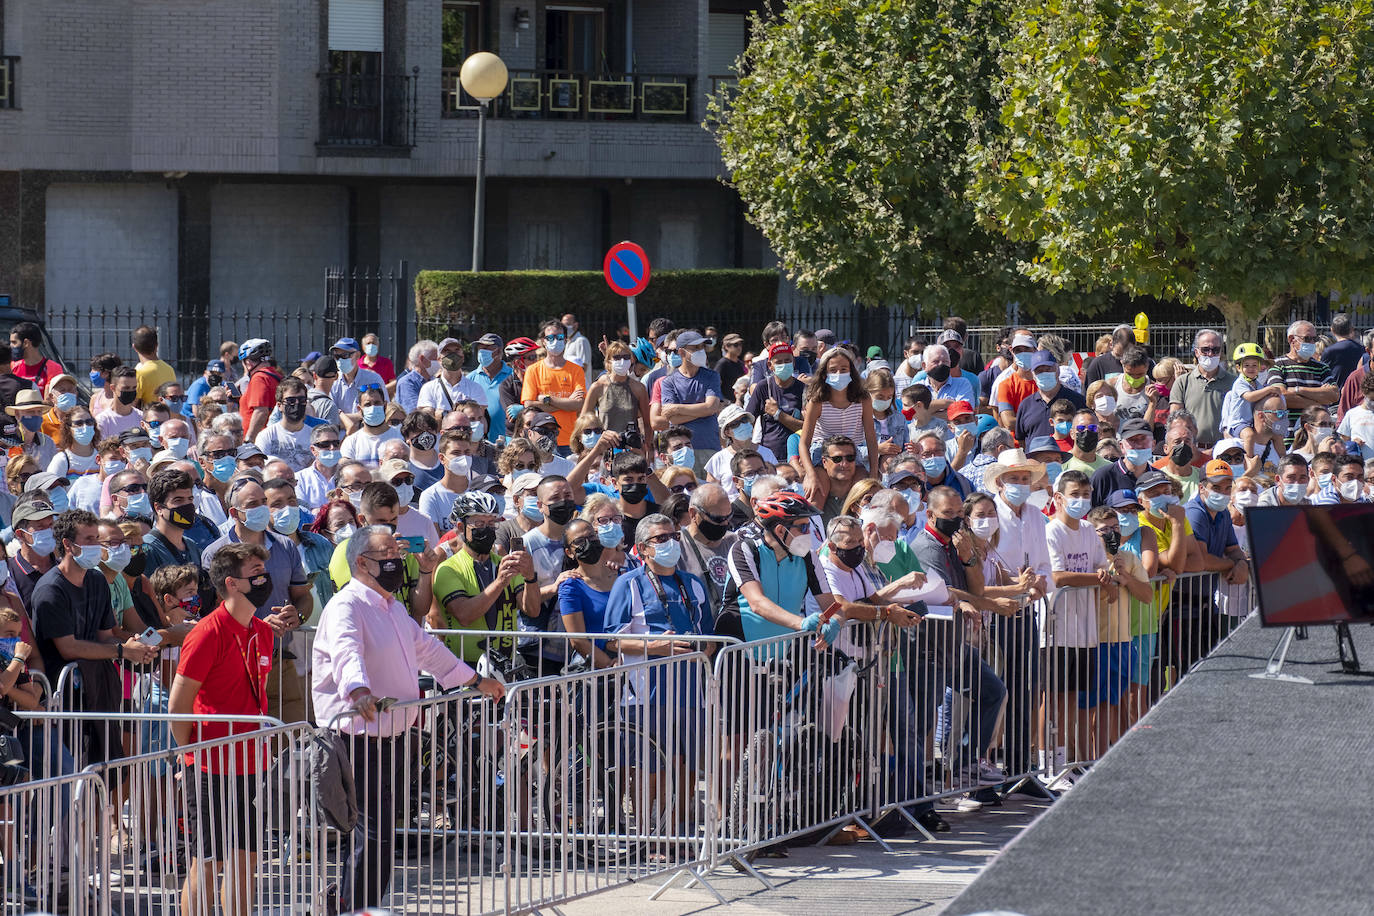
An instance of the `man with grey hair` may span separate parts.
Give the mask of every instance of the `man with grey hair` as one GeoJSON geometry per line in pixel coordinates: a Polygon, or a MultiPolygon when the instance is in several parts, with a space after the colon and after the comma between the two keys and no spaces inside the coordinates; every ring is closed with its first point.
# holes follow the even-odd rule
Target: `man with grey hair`
{"type": "Polygon", "coordinates": [[[918,376],[916,380],[925,384],[932,393],[931,411],[933,415],[943,417],[951,402],[962,400],[974,405],[978,404],[978,397],[968,379],[954,375],[948,349],[940,344],[932,344],[925,347],[923,353],[924,377],[918,376]]]}
{"type": "Polygon", "coordinates": [[[395,595],[405,577],[404,548],[386,525],[371,525],[358,530],[347,544],[346,558],[353,577],[329,602],[312,648],[312,693],[319,722],[335,721],[345,737],[360,801],[360,823],[352,835],[352,849],[346,858],[342,897],[349,910],[376,907],[385,899],[393,870],[393,855],[398,791],[416,776],[408,769],[418,748],[408,747],[419,712],[413,708],[388,713],[378,701],[383,698],[404,702],[421,698],[417,683],[422,670],[433,675],[441,688],[470,687],[495,700],[505,696],[500,681],[483,678],[416,622],[395,595]]]}
{"type": "Polygon", "coordinates": [[[986,467],[996,462],[997,457],[1003,450],[1013,447],[1014,441],[1011,431],[998,425],[984,433],[980,440],[980,452],[958,472],[978,491],[987,492],[983,484],[983,473],[986,467]]]}
{"type": "Polygon", "coordinates": [[[1220,333],[1211,329],[1203,329],[1196,332],[1193,349],[1195,364],[1189,372],[1177,378],[1171,390],[1169,399],[1171,409],[1184,408],[1197,419],[1197,445],[1208,452],[1222,436],[1220,428],[1222,407],[1226,397],[1237,377],[1222,366],[1226,356],[1223,339],[1220,333]]]}
{"type": "Polygon", "coordinates": [[[300,503],[312,512],[324,505],[328,498],[327,494],[336,487],[337,466],[341,457],[341,435],[337,426],[323,425],[313,428],[311,435],[311,451],[314,461],[297,472],[297,495],[300,503]]]}
{"type": "MultiPolygon", "coordinates": [[[[728,578],[728,554],[737,537],[731,530],[731,503],[723,487],[713,483],[703,483],[692,494],[684,527],[682,568],[701,579],[708,588],[713,608],[720,608],[728,578]]],[[[765,475],[754,480],[753,493],[760,493],[760,484],[773,475],[765,475]]],[[[766,490],[769,496],[781,487],[766,490]]]]}
{"type": "Polygon", "coordinates": [[[1300,425],[1300,414],[1309,406],[1331,407],[1339,399],[1339,390],[1333,370],[1325,363],[1314,358],[1318,339],[1314,325],[1310,321],[1296,320],[1287,329],[1288,352],[1275,361],[1270,373],[1270,381],[1280,381],[1285,386],[1288,427],[1285,444],[1290,446],[1295,431],[1300,425]]]}
{"type": "Polygon", "coordinates": [[[1349,315],[1345,313],[1338,313],[1331,318],[1330,329],[1335,341],[1325,348],[1321,359],[1330,366],[1334,372],[1338,388],[1342,386],[1361,361],[1364,350],[1356,339],[1356,332],[1349,315]]]}
{"type": "Polygon", "coordinates": [[[421,387],[433,377],[433,366],[437,364],[439,355],[437,342],[427,339],[416,341],[409,350],[407,363],[409,370],[400,376],[396,382],[395,399],[408,413],[414,411],[418,405],[418,398],[421,387]]]}

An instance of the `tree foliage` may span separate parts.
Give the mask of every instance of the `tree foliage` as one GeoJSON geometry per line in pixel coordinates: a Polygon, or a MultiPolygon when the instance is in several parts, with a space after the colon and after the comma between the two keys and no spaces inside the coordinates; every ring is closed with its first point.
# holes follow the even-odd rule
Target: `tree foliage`
{"type": "Polygon", "coordinates": [[[862,302],[914,305],[966,314],[1000,315],[1005,302],[1018,300],[1032,307],[1048,300],[1043,287],[1028,280],[1017,267],[1033,253],[1029,244],[1009,242],[992,227],[979,225],[970,194],[970,144],[1000,127],[993,90],[1000,77],[997,51],[1007,31],[1007,0],[793,0],[776,20],[755,23],[753,39],[743,58],[738,93],[711,108],[724,161],[753,221],[762,231],[790,274],[804,287],[855,296],[862,302]]]}
{"type": "Polygon", "coordinates": [[[1026,0],[1011,19],[1012,34],[1004,45],[1001,132],[982,133],[972,159],[983,226],[1037,245],[1039,254],[1023,267],[1030,278],[1068,289],[1108,286],[1220,308],[1234,324],[1249,324],[1290,295],[1367,285],[1374,265],[1374,177],[1369,142],[1374,125],[1374,14],[1370,0],[1026,0]]]}

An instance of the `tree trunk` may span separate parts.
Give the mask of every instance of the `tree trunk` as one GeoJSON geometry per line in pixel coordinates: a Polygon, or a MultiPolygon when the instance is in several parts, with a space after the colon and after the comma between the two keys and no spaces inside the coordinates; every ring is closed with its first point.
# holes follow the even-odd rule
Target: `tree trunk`
{"type": "Polygon", "coordinates": [[[1229,364],[1231,354],[1240,343],[1255,342],[1266,348],[1277,357],[1287,350],[1286,340],[1281,339],[1270,341],[1260,340],[1260,325],[1267,318],[1277,315],[1290,301],[1287,292],[1274,295],[1268,303],[1258,306],[1217,296],[1210,299],[1209,303],[1222,313],[1227,323],[1226,353],[1223,358],[1223,364],[1229,364]]]}

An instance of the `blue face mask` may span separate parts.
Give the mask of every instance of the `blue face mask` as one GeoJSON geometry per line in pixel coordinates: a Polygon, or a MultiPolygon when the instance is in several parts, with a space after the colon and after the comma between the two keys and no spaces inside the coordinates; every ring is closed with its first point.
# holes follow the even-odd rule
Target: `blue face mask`
{"type": "Polygon", "coordinates": [[[251,531],[258,532],[265,531],[270,522],[270,509],[264,505],[243,510],[241,519],[244,527],[251,531]]]}
{"type": "Polygon", "coordinates": [[[736,441],[745,442],[750,441],[753,434],[753,426],[749,423],[742,423],[735,427],[733,434],[736,441]]]}
{"type": "Polygon", "coordinates": [[[1008,483],[1003,485],[1003,498],[1010,505],[1014,507],[1018,507],[1024,504],[1029,497],[1031,489],[1029,485],[1008,483]]]}
{"type": "Polygon", "coordinates": [[[493,364],[494,358],[492,351],[479,349],[477,352],[477,359],[480,367],[485,368],[493,364]]]}
{"type": "Polygon", "coordinates": [[[759,474],[745,476],[740,478],[740,489],[746,496],[750,496],[752,492],[752,488],[759,474]]]}
{"type": "Polygon", "coordinates": [[[1055,483],[1062,472],[1062,464],[1059,462],[1049,462],[1045,464],[1045,470],[1049,481],[1052,486],[1055,483]]]}
{"type": "Polygon", "coordinates": [[[362,409],[362,415],[365,423],[369,426],[375,427],[384,425],[385,421],[385,405],[368,405],[362,409]]]}
{"type": "Polygon", "coordinates": [[[69,507],[69,498],[65,487],[56,487],[47,491],[50,502],[54,511],[58,513],[66,511],[69,507]]]}
{"type": "Polygon", "coordinates": [[[1137,513],[1117,513],[1117,517],[1123,541],[1134,535],[1139,528],[1139,519],[1137,513]]]}
{"type": "Polygon", "coordinates": [[[70,392],[65,392],[58,395],[55,401],[56,408],[60,411],[66,412],[72,410],[77,404],[77,398],[75,394],[70,392]]]}
{"type": "Polygon", "coordinates": [[[1086,516],[1091,509],[1091,498],[1065,498],[1064,503],[1065,512],[1073,519],[1080,520],[1086,516]]]}
{"type": "Polygon", "coordinates": [[[103,549],[100,544],[83,546],[73,553],[73,558],[79,567],[85,570],[92,570],[99,566],[103,558],[103,549]]]}
{"type": "Polygon", "coordinates": [[[93,426],[72,427],[72,436],[75,442],[80,445],[87,445],[94,439],[95,430],[93,426]]]}
{"type": "Polygon", "coordinates": [[[55,549],[55,537],[51,529],[33,532],[33,539],[32,550],[37,554],[44,556],[51,555],[55,549]]]}
{"type": "Polygon", "coordinates": [[[233,456],[225,456],[214,461],[212,467],[212,473],[215,479],[223,483],[228,481],[232,476],[236,468],[236,458],[233,456]]]}
{"type": "Polygon", "coordinates": [[[1204,498],[1207,506],[1211,511],[1215,512],[1220,511],[1228,506],[1230,499],[1228,495],[1216,492],[1208,492],[1204,498]]]}
{"type": "Polygon", "coordinates": [[[1148,503],[1151,511],[1156,514],[1161,515],[1171,506],[1178,504],[1179,499],[1171,494],[1167,494],[1161,496],[1149,498],[1148,503]]]}
{"type": "Polygon", "coordinates": [[[1032,352],[1028,351],[1026,352],[1019,352],[1014,354],[1014,361],[1018,368],[1023,369],[1027,369],[1031,368],[1032,352]]]}
{"type": "Polygon", "coordinates": [[[791,362],[784,364],[774,364],[773,368],[773,372],[776,378],[781,381],[786,381],[792,378],[794,371],[794,366],[791,362]]]}
{"type": "Polygon", "coordinates": [[[1300,342],[1297,351],[1297,355],[1303,359],[1309,359],[1314,356],[1316,349],[1316,344],[1313,342],[1300,342]]]}
{"type": "Polygon", "coordinates": [[[148,518],[152,518],[153,515],[147,493],[140,493],[129,497],[125,511],[127,515],[137,517],[148,518]]]}
{"type": "Polygon", "coordinates": [[[537,496],[525,496],[522,502],[521,512],[526,518],[539,523],[544,522],[544,515],[539,508],[537,496]]]}
{"type": "Polygon", "coordinates": [[[18,645],[22,640],[17,637],[0,639],[0,657],[11,660],[15,657],[15,653],[18,645]]]}
{"type": "Polygon", "coordinates": [[[674,351],[668,354],[667,362],[670,367],[675,368],[679,368],[683,362],[683,358],[679,352],[674,351]]]}
{"type": "Polygon", "coordinates": [[[292,535],[299,529],[300,511],[299,506],[291,506],[287,505],[271,513],[271,525],[275,531],[283,535],[292,535]]]}
{"type": "Polygon", "coordinates": [[[189,440],[183,437],[168,437],[164,443],[165,447],[178,459],[184,458],[188,450],[189,440]]]}
{"type": "Polygon", "coordinates": [[[1302,483],[1282,484],[1282,491],[1285,501],[1291,503],[1302,502],[1305,498],[1307,489],[1307,485],[1302,483]]]}
{"type": "Polygon", "coordinates": [[[827,375],[827,383],[832,389],[839,390],[845,389],[849,386],[851,379],[851,374],[847,372],[841,373],[831,373],[827,375]]]}
{"type": "Polygon", "coordinates": [[[684,446],[677,449],[672,452],[672,461],[673,465],[681,467],[692,467],[694,463],[694,449],[689,446],[684,446]]]}
{"type": "Polygon", "coordinates": [[[1148,448],[1127,448],[1125,454],[1125,459],[1127,463],[1133,466],[1138,466],[1147,464],[1152,456],[1152,449],[1148,448]]]}
{"type": "Polygon", "coordinates": [[[103,388],[105,383],[104,379],[100,372],[96,371],[91,371],[89,375],[92,388],[103,388]]]}
{"type": "Polygon", "coordinates": [[[334,467],[339,461],[341,456],[340,451],[336,449],[330,450],[323,450],[319,452],[318,457],[319,463],[326,467],[334,467]]]}
{"type": "Polygon", "coordinates": [[[1054,428],[1056,434],[1061,437],[1067,437],[1071,431],[1072,421],[1055,421],[1054,428]]]}
{"type": "Polygon", "coordinates": [[[624,535],[622,525],[612,522],[596,526],[596,532],[599,542],[606,548],[616,548],[622,543],[624,535]]]}
{"type": "Polygon", "coordinates": [[[21,423],[24,429],[30,432],[36,432],[41,429],[42,419],[42,415],[26,415],[21,418],[21,423]]]}
{"type": "Polygon", "coordinates": [[[590,448],[594,447],[601,437],[601,432],[588,432],[581,435],[581,440],[584,448],[590,448]]]}
{"type": "Polygon", "coordinates": [[[654,547],[653,561],[660,565],[668,567],[676,567],[681,559],[681,542],[676,540],[670,540],[654,547]]]}
{"type": "Polygon", "coordinates": [[[107,477],[112,476],[126,469],[128,463],[116,459],[106,460],[103,466],[103,471],[107,477]]]}
{"type": "Polygon", "coordinates": [[[1053,390],[1058,383],[1058,378],[1057,373],[1049,372],[1035,373],[1035,381],[1038,388],[1042,391],[1048,391],[1053,390]]]}
{"type": "Polygon", "coordinates": [[[925,458],[921,460],[922,467],[928,477],[938,477],[945,471],[947,464],[947,458],[940,456],[925,458]]]}
{"type": "Polygon", "coordinates": [[[973,423],[967,424],[954,424],[953,428],[955,431],[956,435],[964,433],[967,433],[971,435],[976,435],[977,424],[973,423]]]}

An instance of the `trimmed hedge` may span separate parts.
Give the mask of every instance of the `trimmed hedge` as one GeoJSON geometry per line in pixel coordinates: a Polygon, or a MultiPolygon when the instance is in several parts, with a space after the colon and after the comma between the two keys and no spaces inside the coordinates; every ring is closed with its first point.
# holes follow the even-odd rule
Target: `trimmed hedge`
{"type": "MultiPolygon", "coordinates": [[[[612,293],[600,271],[518,271],[496,272],[420,271],[415,278],[416,313],[421,336],[437,340],[446,335],[470,340],[486,332],[496,332],[507,340],[519,336],[536,337],[539,321],[571,312],[578,316],[582,332],[595,343],[604,335],[613,338],[619,324],[626,322],[625,299],[612,293]]],[[[723,333],[733,331],[745,336],[746,346],[758,340],[764,327],[776,315],[779,274],[771,270],[667,270],[653,273],[648,288],[637,299],[637,332],[643,335],[652,319],[662,316],[671,319],[677,327],[717,327],[723,333]]]]}

